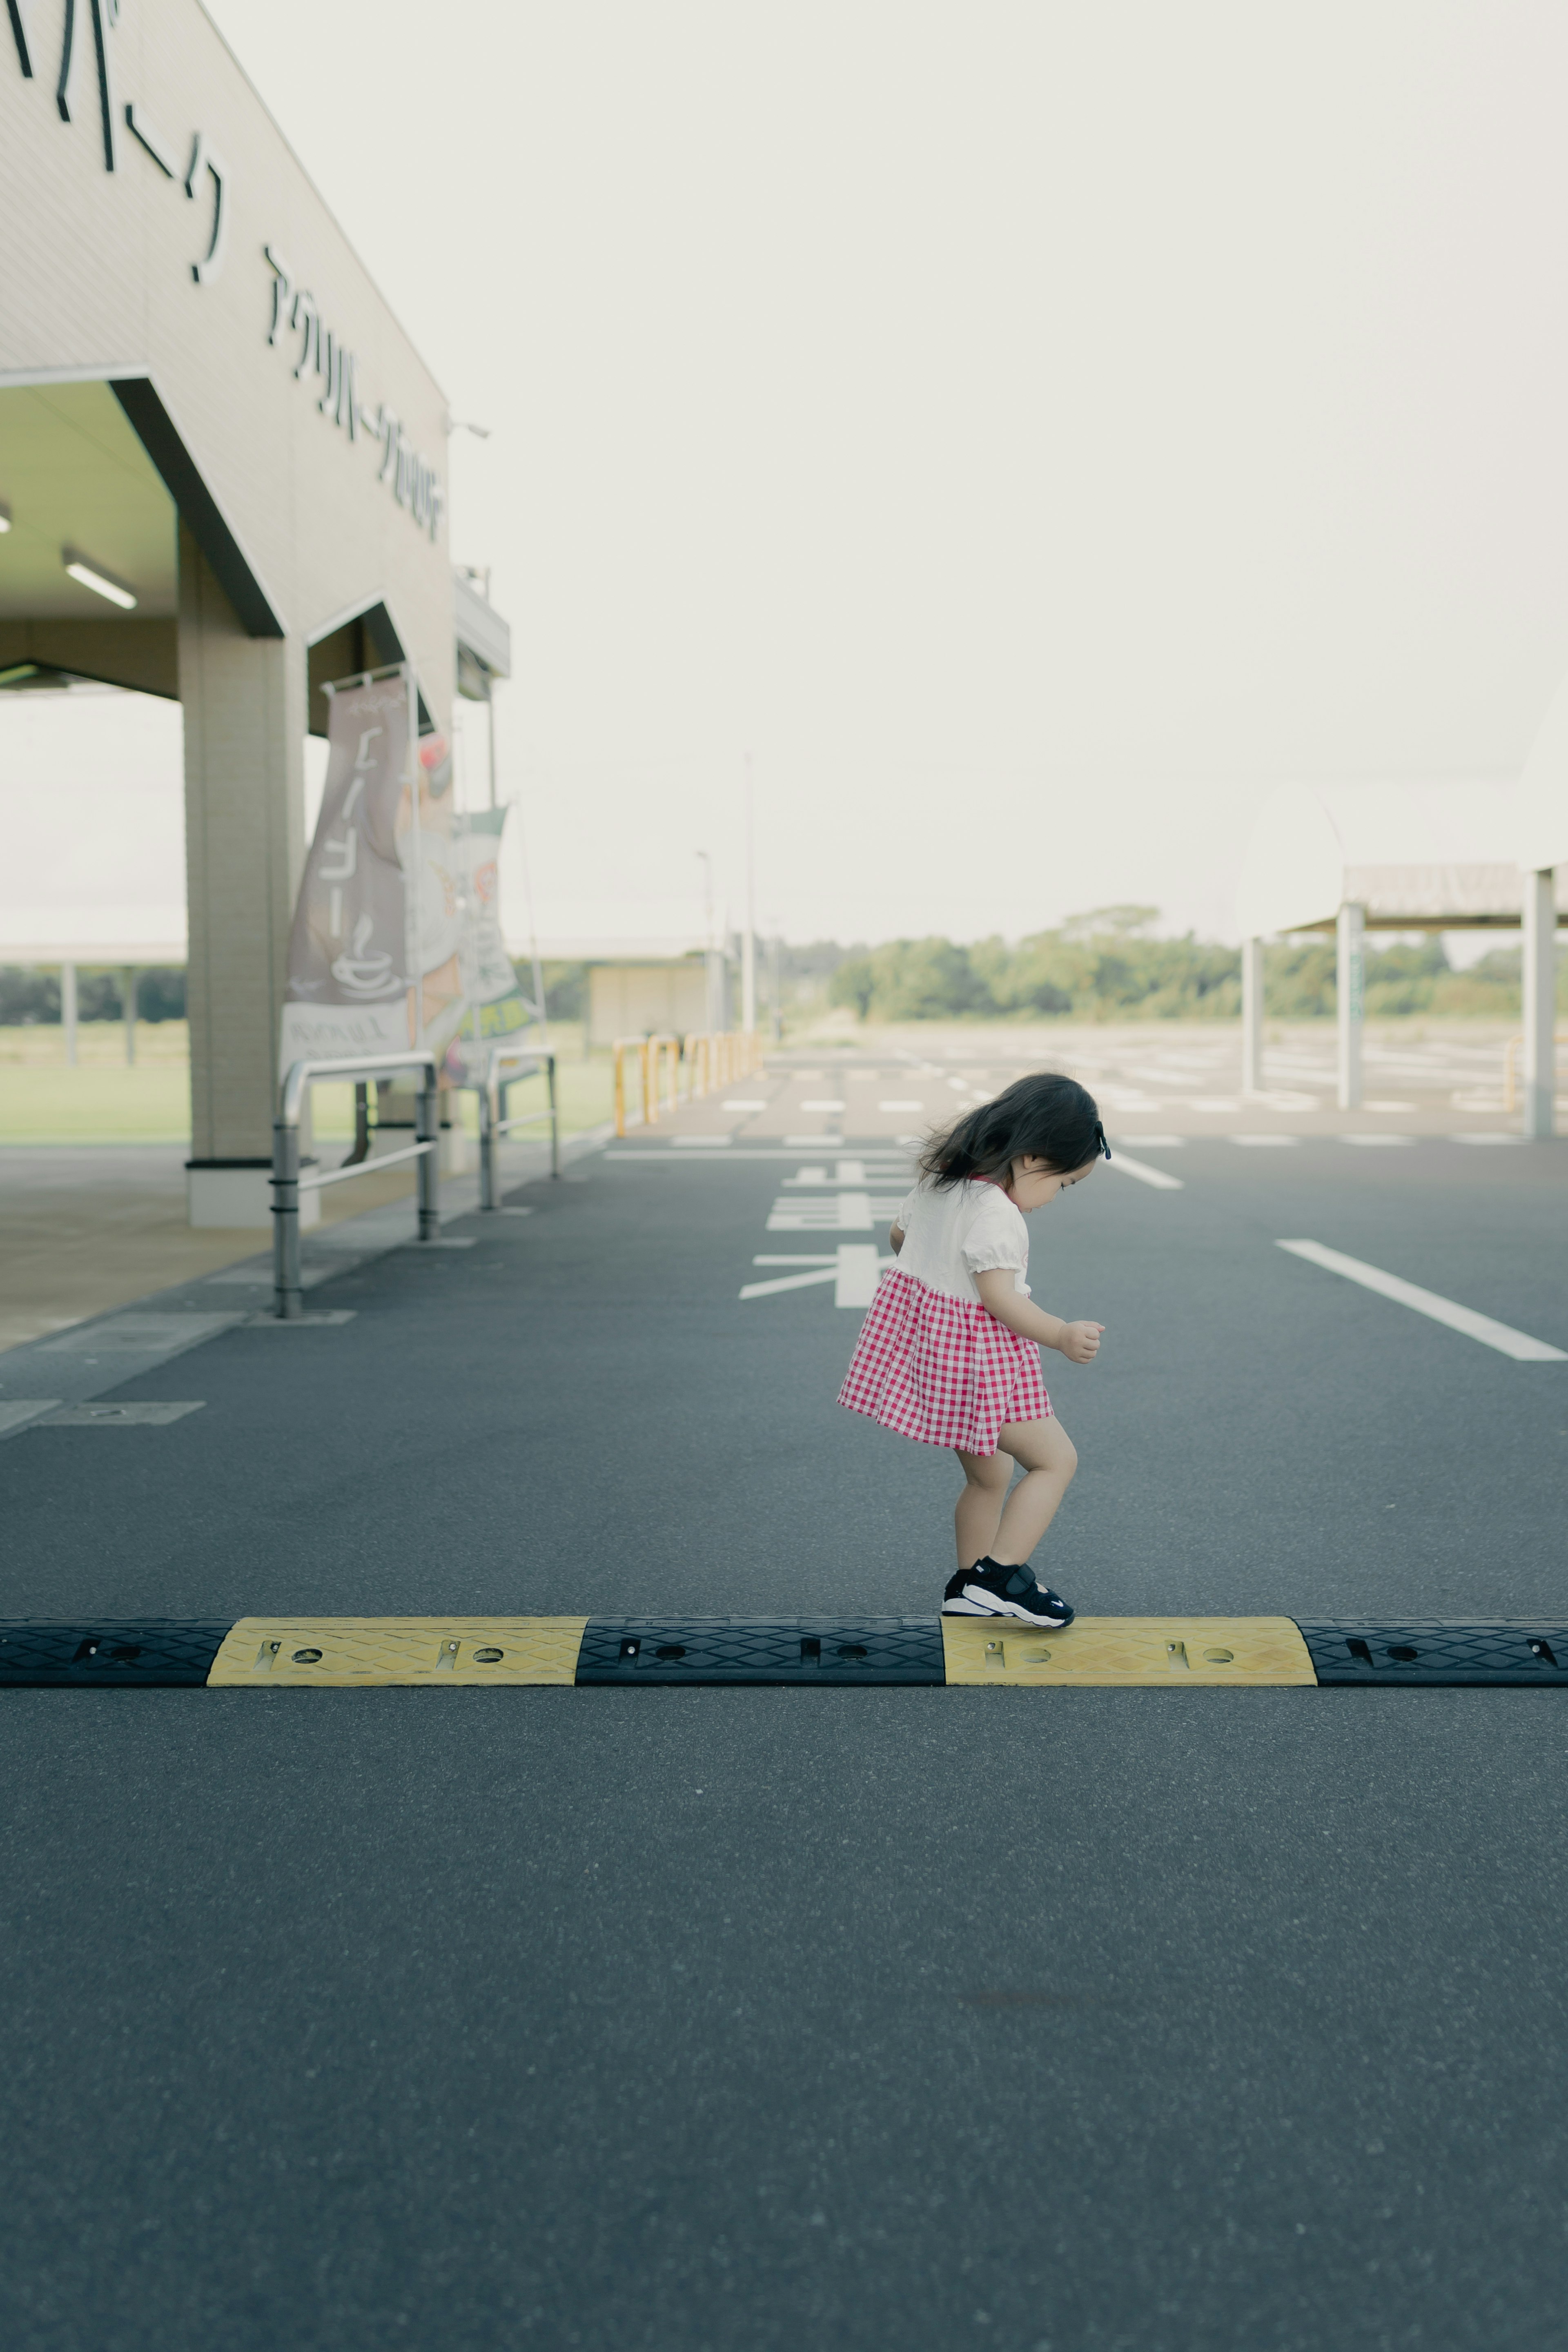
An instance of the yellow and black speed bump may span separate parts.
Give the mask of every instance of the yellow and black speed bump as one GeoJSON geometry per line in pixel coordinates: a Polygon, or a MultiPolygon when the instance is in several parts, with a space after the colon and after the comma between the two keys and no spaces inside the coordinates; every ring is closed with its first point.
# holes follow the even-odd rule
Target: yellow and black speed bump
{"type": "Polygon", "coordinates": [[[0,1685],[116,1687],[204,1685],[232,1622],[198,1622],[148,1618],[135,1621],[104,1619],[58,1622],[35,1621],[0,1622],[0,1685]]]}
{"type": "Polygon", "coordinates": [[[1407,1621],[1400,1624],[1369,1621],[1299,1621],[1320,1684],[1532,1685],[1568,1683],[1568,1625],[1532,1620],[1484,1622],[1407,1621]]]}
{"type": "Polygon", "coordinates": [[[584,1616],[332,1618],[301,1615],[204,1622],[156,1620],[0,1621],[0,1685],[96,1687],[197,1686],[230,1688],[733,1684],[1188,1688],[1345,1685],[1568,1685],[1568,1621],[1330,1621],[1267,1617],[1081,1618],[1063,1633],[1042,1632],[1018,1621],[978,1618],[591,1619],[584,1616]]]}
{"type": "Polygon", "coordinates": [[[851,1620],[808,1618],[783,1620],[589,1620],[574,1675],[578,1684],[711,1683],[942,1685],[948,1677],[939,1619],[868,1617],[851,1620]]]}

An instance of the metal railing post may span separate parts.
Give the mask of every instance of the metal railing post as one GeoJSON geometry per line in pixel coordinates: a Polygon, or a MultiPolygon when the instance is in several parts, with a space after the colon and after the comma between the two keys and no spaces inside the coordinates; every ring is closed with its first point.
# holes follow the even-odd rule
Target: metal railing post
{"type": "Polygon", "coordinates": [[[561,1177],[560,1137],[555,1055],[552,1054],[546,1057],[547,1079],[550,1112],[552,1164],[551,1169],[552,1177],[557,1179],[561,1177]]]}
{"type": "Polygon", "coordinates": [[[302,1313],[299,1209],[300,1139],[298,1124],[279,1119],[274,1123],[272,1192],[275,1301],[279,1319],[298,1319],[302,1313]]]}
{"type": "MultiPolygon", "coordinates": [[[[438,1196],[438,1149],[421,1153],[417,1170],[418,1238],[422,1243],[439,1236],[438,1196]]],[[[428,1065],[421,1071],[421,1081],[416,1096],[416,1143],[438,1143],[438,1084],[434,1067],[428,1065]]]]}
{"type": "Polygon", "coordinates": [[[497,1129],[500,1118],[504,1114],[505,1092],[492,1068],[487,1068],[484,1084],[478,1089],[479,1100],[481,1211],[495,1211],[499,1206],[497,1156],[499,1139],[497,1129]]]}

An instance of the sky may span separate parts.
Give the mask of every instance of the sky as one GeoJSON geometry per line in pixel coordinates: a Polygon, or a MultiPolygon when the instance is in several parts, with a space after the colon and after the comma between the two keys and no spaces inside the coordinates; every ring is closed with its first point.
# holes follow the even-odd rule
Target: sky
{"type": "Polygon", "coordinates": [[[1268,8],[1213,0],[383,0],[374,12],[304,0],[207,0],[210,11],[452,401],[491,436],[450,439],[454,556],[489,567],[517,659],[497,718],[500,781],[525,824],[541,929],[577,928],[581,909],[696,906],[707,849],[731,919],[742,917],[745,762],[755,776],[756,916],[793,938],[1021,934],[1112,900],[1157,904],[1164,927],[1232,937],[1234,877],[1258,794],[1281,778],[1499,777],[1516,772],[1568,662],[1568,22],[1558,0],[1331,0],[1268,8]]]}

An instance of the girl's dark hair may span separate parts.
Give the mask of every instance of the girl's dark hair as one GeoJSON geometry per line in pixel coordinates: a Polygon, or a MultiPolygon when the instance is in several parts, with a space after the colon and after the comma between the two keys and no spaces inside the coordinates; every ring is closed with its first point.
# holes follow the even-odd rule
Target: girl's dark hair
{"type": "Polygon", "coordinates": [[[1043,1073],[1023,1077],[990,1102],[977,1108],[931,1143],[918,1163],[921,1174],[941,1189],[982,1177],[1006,1182],[1013,1160],[1023,1156],[1043,1159],[1053,1171],[1069,1174],[1101,1155],[1111,1157],[1095,1100],[1080,1084],[1064,1076],[1043,1073]]]}

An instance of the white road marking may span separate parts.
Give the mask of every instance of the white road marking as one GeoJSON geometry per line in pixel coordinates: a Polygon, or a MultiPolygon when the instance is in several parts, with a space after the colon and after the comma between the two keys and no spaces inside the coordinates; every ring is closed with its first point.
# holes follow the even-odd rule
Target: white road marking
{"type": "Polygon", "coordinates": [[[760,1265],[795,1265],[807,1270],[742,1286],[738,1296],[742,1301],[834,1283],[836,1307],[862,1308],[870,1306],[881,1268],[895,1263],[891,1257],[882,1257],[875,1244],[841,1244],[831,1258],[804,1255],[795,1258],[759,1256],[752,1262],[760,1265]]]}
{"type": "Polygon", "coordinates": [[[676,1136],[670,1139],[670,1149],[728,1149],[732,1139],[728,1134],[689,1134],[676,1136]]]}
{"type": "Polygon", "coordinates": [[[1107,1164],[1111,1169],[1157,1189],[1184,1189],[1183,1181],[1164,1170],[1150,1165],[1130,1157],[1118,1148],[1107,1164]]]}
{"type": "Polygon", "coordinates": [[[776,1197],[767,1221],[766,1231],[805,1232],[831,1230],[868,1231],[891,1220],[901,1206],[903,1194],[874,1195],[866,1191],[844,1190],[833,1192],[824,1189],[803,1195],[776,1197]]]}
{"type": "Polygon", "coordinates": [[[1401,1147],[1412,1145],[1416,1139],[1407,1134],[1391,1133],[1346,1133],[1339,1139],[1346,1144],[1363,1147],[1401,1147]]]}
{"type": "Polygon", "coordinates": [[[1405,1113],[1415,1111],[1417,1104],[1407,1100],[1391,1099],[1369,1099],[1363,1106],[1366,1110],[1378,1114],[1405,1113]]]}
{"type": "MultiPolygon", "coordinates": [[[[1164,1150],[1184,1148],[1186,1139],[1178,1135],[1165,1133],[1137,1134],[1128,1139],[1137,1144],[1140,1150],[1157,1149],[1164,1150]]],[[[1121,1147],[1121,1138],[1112,1138],[1113,1148],[1120,1152],[1121,1147]]]]}
{"type": "Polygon", "coordinates": [[[847,1102],[841,1098],[815,1098],[802,1101],[799,1107],[804,1112],[823,1114],[842,1113],[847,1108],[847,1102]]]}
{"type": "Polygon", "coordinates": [[[1279,1247],[1354,1282],[1521,1361],[1568,1361],[1568,1353],[1414,1284],[1310,1240],[1279,1240],[1279,1247]]]}
{"type": "Polygon", "coordinates": [[[749,1099],[730,1098],[723,1101],[721,1108],[728,1112],[746,1113],[760,1112],[768,1108],[768,1103],[762,1098],[749,1099]]]}
{"type": "Polygon", "coordinates": [[[23,1427],[41,1415],[56,1410],[62,1401],[56,1399],[16,1400],[0,1402],[0,1435],[23,1427]]]}
{"type": "Polygon", "coordinates": [[[1483,1146],[1511,1146],[1521,1144],[1526,1139],[1517,1133],[1495,1131],[1475,1131],[1453,1134],[1449,1139],[1462,1144],[1483,1146]]]}

